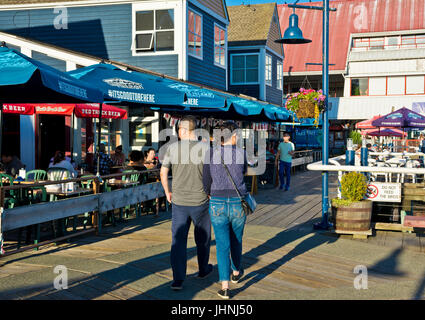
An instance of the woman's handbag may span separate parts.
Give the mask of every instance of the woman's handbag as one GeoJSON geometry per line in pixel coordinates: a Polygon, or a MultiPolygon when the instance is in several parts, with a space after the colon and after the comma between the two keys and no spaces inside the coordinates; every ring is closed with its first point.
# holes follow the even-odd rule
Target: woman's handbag
{"type": "Polygon", "coordinates": [[[242,205],[244,211],[246,216],[247,215],[252,214],[255,210],[257,206],[257,204],[255,199],[249,192],[243,199],[232,177],[228,168],[224,163],[223,158],[222,159],[222,164],[226,171],[233,186],[237,193],[242,205]]]}

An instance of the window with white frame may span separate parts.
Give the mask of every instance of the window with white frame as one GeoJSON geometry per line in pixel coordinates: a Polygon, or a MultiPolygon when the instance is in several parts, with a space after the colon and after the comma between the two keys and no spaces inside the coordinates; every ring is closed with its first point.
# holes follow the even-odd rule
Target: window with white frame
{"type": "Polygon", "coordinates": [[[266,54],[265,71],[265,81],[267,85],[272,86],[272,58],[270,55],[266,54]]]}
{"type": "Polygon", "coordinates": [[[386,77],[373,77],[369,78],[369,85],[368,83],[369,89],[369,95],[386,95],[386,87],[387,81],[386,77]]]}
{"type": "Polygon", "coordinates": [[[393,76],[381,77],[359,78],[351,78],[351,96],[380,96],[403,95],[410,95],[425,94],[425,75],[408,75],[406,76],[393,76]]]}
{"type": "Polygon", "coordinates": [[[358,51],[381,50],[385,49],[385,50],[425,48],[425,34],[409,34],[405,35],[394,35],[383,37],[369,37],[357,38],[353,39],[352,51],[358,51]]]}
{"type": "Polygon", "coordinates": [[[425,77],[422,75],[418,76],[406,76],[406,94],[424,94],[425,88],[425,77]]]}
{"type": "Polygon", "coordinates": [[[188,13],[189,17],[188,21],[188,53],[193,56],[200,58],[202,58],[202,16],[198,14],[191,10],[189,10],[188,13]]]}
{"type": "Polygon", "coordinates": [[[174,51],[174,9],[163,9],[161,10],[157,10],[135,11],[135,24],[134,47],[136,52],[159,51],[174,51]]]}
{"type": "Polygon", "coordinates": [[[405,93],[405,76],[392,76],[387,78],[387,94],[390,95],[404,95],[405,93]]]}
{"type": "Polygon", "coordinates": [[[281,61],[277,61],[277,85],[276,83],[277,89],[282,90],[283,88],[283,63],[281,61]]]}
{"type": "Polygon", "coordinates": [[[226,55],[226,44],[225,29],[222,28],[216,25],[214,27],[214,63],[219,66],[225,67],[226,65],[225,59],[226,55]]]}
{"type": "Polygon", "coordinates": [[[235,54],[231,56],[231,84],[258,84],[258,54],[241,55],[235,54]]]}

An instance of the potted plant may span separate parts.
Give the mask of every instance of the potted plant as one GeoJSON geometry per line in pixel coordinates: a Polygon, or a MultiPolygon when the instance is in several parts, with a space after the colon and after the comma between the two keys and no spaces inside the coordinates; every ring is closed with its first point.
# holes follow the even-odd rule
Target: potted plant
{"type": "Polygon", "coordinates": [[[362,136],[360,132],[356,131],[351,131],[349,135],[349,138],[351,138],[354,144],[358,145],[359,147],[362,143],[362,136]]]}
{"type": "Polygon", "coordinates": [[[351,172],[343,175],[341,182],[341,199],[338,198],[332,199],[332,204],[335,220],[335,229],[341,231],[366,231],[370,230],[372,211],[372,201],[364,200],[368,186],[366,177],[363,174],[355,172],[351,172]]]}
{"type": "Polygon", "coordinates": [[[287,95],[287,99],[285,105],[286,109],[295,113],[299,119],[306,118],[315,118],[315,124],[318,125],[318,121],[320,113],[324,111],[324,102],[326,97],[323,94],[322,90],[319,90],[300,88],[299,92],[287,95]]]}

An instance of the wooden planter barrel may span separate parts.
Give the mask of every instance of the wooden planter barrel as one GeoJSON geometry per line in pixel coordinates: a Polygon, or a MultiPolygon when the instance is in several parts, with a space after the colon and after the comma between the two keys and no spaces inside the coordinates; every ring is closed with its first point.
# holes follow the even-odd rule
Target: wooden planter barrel
{"type": "Polygon", "coordinates": [[[335,223],[335,229],[341,231],[369,231],[371,224],[372,208],[373,202],[371,201],[362,201],[353,203],[348,206],[343,206],[336,208],[335,223]]]}
{"type": "Polygon", "coordinates": [[[312,102],[308,100],[300,100],[299,103],[298,109],[296,113],[298,118],[314,118],[315,116],[315,104],[312,102]]]}

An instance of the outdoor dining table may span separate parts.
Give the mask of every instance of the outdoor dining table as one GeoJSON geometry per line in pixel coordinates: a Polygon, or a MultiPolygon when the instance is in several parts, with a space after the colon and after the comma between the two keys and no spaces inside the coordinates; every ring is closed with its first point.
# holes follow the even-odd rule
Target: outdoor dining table
{"type": "Polygon", "coordinates": [[[114,179],[116,180],[110,180],[107,182],[109,186],[118,187],[128,187],[137,185],[140,183],[137,181],[132,181],[122,180],[118,180],[114,179]]]}
{"type": "Polygon", "coordinates": [[[69,197],[77,195],[87,194],[92,192],[92,190],[88,189],[80,188],[78,188],[72,191],[64,191],[60,190],[54,191],[47,191],[45,192],[49,195],[55,195],[61,197],[69,197]]]}
{"type": "Polygon", "coordinates": [[[399,167],[406,164],[407,160],[403,158],[392,158],[384,162],[388,164],[392,167],[399,167]]]}

